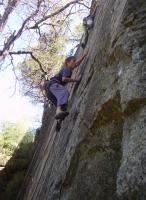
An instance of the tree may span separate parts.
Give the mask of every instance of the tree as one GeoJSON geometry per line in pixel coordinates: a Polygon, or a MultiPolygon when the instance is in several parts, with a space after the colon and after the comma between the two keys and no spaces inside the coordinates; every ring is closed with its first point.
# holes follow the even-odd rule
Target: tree
{"type": "MultiPolygon", "coordinates": [[[[15,76],[16,80],[14,91],[15,91],[18,82],[21,80],[23,84],[27,84],[23,88],[23,93],[32,96],[36,99],[40,96],[38,88],[41,81],[46,74],[51,72],[53,61],[52,64],[45,61],[46,58],[52,59],[51,54],[49,48],[54,48],[54,40],[57,45],[60,36],[65,36],[66,38],[67,33],[71,32],[71,25],[73,20],[73,16],[75,16],[79,13],[84,13],[88,10],[92,0],[53,0],[10,0],[2,4],[0,8],[4,11],[1,17],[0,15],[0,29],[1,33],[0,38],[0,70],[2,70],[9,66],[11,66],[15,76]],[[17,68],[16,68],[16,56],[20,56],[25,61],[17,68]],[[19,70],[21,65],[22,69],[20,74],[19,70]],[[28,93],[31,88],[31,94],[28,93]],[[13,23],[17,20],[17,24],[13,23]],[[44,45],[41,41],[44,40],[44,45]],[[28,43],[24,45],[25,41],[28,43]],[[32,74],[34,75],[32,80],[32,74]]],[[[53,56],[57,55],[57,61],[59,66],[62,60],[60,61],[61,56],[57,52],[53,54],[53,56]]]]}
{"type": "Polygon", "coordinates": [[[60,28],[65,22],[67,27],[68,26],[70,25],[68,23],[70,19],[70,16],[74,14],[80,10],[80,6],[77,7],[77,5],[81,5],[86,7],[87,8],[89,4],[89,1],[77,0],[67,1],[49,0],[51,1],[45,0],[34,0],[36,1],[28,0],[30,1],[26,0],[25,1],[21,0],[11,0],[5,5],[3,15],[1,16],[0,23],[0,28],[2,35],[1,34],[2,43],[0,51],[1,60],[7,57],[8,56],[10,56],[18,54],[28,54],[32,55],[33,52],[25,52],[21,50],[19,51],[15,51],[14,45],[16,41],[17,40],[23,37],[27,34],[30,36],[35,33],[37,36],[41,36],[45,29],[51,30],[51,32],[55,32],[56,35],[58,30],[60,33],[60,28]],[[21,25],[16,29],[18,30],[13,29],[8,32],[7,29],[6,24],[8,23],[9,19],[14,11],[18,13],[18,16],[21,20],[21,25]],[[63,3],[66,2],[68,3],[63,3]]]}
{"type": "Polygon", "coordinates": [[[0,166],[1,166],[5,167],[0,172],[0,199],[10,200],[15,200],[18,194],[18,192],[24,179],[28,166],[32,158],[33,153],[34,149],[34,135],[32,131],[26,131],[25,127],[21,124],[20,123],[16,124],[8,123],[8,122],[3,125],[3,129],[0,135],[0,142],[1,156],[2,154],[6,157],[2,157],[6,160],[0,160],[0,166]]]}
{"type": "Polygon", "coordinates": [[[8,162],[7,161],[12,155],[17,148],[18,148],[19,144],[23,138],[26,134],[26,129],[22,123],[20,123],[14,124],[9,122],[5,122],[3,125],[2,132],[0,134],[0,144],[1,154],[3,154],[5,159],[7,159],[4,161],[8,162]]]}
{"type": "Polygon", "coordinates": [[[57,36],[53,38],[48,35],[49,34],[44,34],[40,39],[39,45],[32,49],[31,49],[34,53],[35,57],[39,60],[39,64],[32,59],[31,57],[27,59],[26,59],[21,63],[19,64],[19,68],[21,72],[21,82],[20,80],[21,86],[21,90],[24,96],[25,95],[31,97],[31,100],[36,103],[44,100],[43,94],[41,86],[43,83],[45,78],[44,75],[50,76],[54,73],[62,66],[64,59],[65,53],[64,55],[65,49],[65,38],[62,36],[57,36]]]}

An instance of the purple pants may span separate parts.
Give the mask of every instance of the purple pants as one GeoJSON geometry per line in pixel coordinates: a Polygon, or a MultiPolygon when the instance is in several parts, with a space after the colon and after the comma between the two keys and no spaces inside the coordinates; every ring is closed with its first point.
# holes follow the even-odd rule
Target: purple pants
{"type": "Polygon", "coordinates": [[[57,100],[57,106],[65,106],[66,104],[66,107],[68,103],[69,93],[66,87],[60,84],[56,83],[55,83],[50,86],[50,90],[56,98],[57,100]]]}

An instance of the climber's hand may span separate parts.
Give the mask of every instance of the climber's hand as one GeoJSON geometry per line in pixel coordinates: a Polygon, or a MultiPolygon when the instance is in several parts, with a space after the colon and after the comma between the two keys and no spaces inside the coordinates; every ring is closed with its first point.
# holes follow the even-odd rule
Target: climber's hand
{"type": "Polygon", "coordinates": [[[79,66],[84,59],[86,56],[87,58],[88,52],[88,50],[86,50],[79,59],[76,60],[76,67],[79,66]]]}
{"type": "Polygon", "coordinates": [[[89,52],[89,49],[87,49],[83,54],[84,57],[87,57],[89,52]]]}
{"type": "Polygon", "coordinates": [[[80,82],[81,80],[81,75],[79,75],[79,76],[75,78],[75,82],[80,82]]]}

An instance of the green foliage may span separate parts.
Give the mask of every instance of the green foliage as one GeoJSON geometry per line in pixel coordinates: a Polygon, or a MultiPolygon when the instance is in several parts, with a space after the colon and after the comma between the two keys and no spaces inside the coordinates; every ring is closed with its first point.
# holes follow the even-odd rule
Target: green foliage
{"type": "Polygon", "coordinates": [[[80,41],[81,38],[84,30],[83,27],[82,23],[80,23],[76,25],[73,31],[74,37],[75,42],[76,41],[80,41]]]}
{"type": "Polygon", "coordinates": [[[4,123],[2,131],[0,135],[0,147],[2,151],[4,156],[9,157],[9,160],[6,159],[4,163],[6,163],[5,167],[0,173],[0,199],[3,200],[15,200],[17,196],[26,173],[29,164],[31,160],[34,148],[34,134],[30,131],[26,132],[26,130],[22,124],[18,124],[4,123]],[[7,163],[5,162],[8,161],[7,163]]]}
{"type": "Polygon", "coordinates": [[[1,131],[0,138],[0,146],[1,154],[4,154],[7,158],[8,160],[11,157],[15,150],[18,146],[18,145],[24,136],[25,135],[25,131],[26,131],[24,126],[20,123],[16,124],[12,124],[12,123],[7,122],[3,124],[2,133],[1,131]]]}
{"type": "Polygon", "coordinates": [[[16,200],[16,198],[18,194],[18,188],[20,188],[20,186],[22,183],[24,179],[25,173],[25,171],[21,171],[19,172],[14,174],[13,178],[10,180],[6,186],[5,190],[6,194],[6,199],[9,200],[16,200]]]}
{"type": "Polygon", "coordinates": [[[44,77],[44,71],[47,73],[48,77],[52,76],[53,74],[57,72],[62,65],[64,61],[65,57],[65,37],[61,36],[56,36],[56,37],[49,34],[43,34],[40,39],[38,45],[34,48],[28,50],[35,52],[32,54],[38,59],[41,64],[41,68],[40,66],[35,60],[30,57],[26,59],[23,63],[19,64],[19,70],[20,68],[22,78],[21,79],[21,90],[24,95],[31,97],[33,102],[39,102],[43,101],[43,94],[41,88],[42,83],[43,85],[44,77]]]}

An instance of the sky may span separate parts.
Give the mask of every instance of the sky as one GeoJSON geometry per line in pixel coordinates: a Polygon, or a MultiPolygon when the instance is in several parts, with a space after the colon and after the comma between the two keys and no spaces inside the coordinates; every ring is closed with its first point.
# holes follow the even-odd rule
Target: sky
{"type": "MultiPolygon", "coordinates": [[[[14,94],[15,86],[15,78],[14,74],[12,70],[12,66],[10,64],[10,66],[1,72],[0,73],[0,125],[5,122],[8,121],[14,123],[20,122],[24,122],[28,128],[37,128],[41,125],[41,121],[43,109],[43,105],[41,104],[36,105],[32,105],[26,97],[22,96],[20,92],[19,91],[18,86],[16,91],[14,94]]],[[[17,13],[14,12],[9,19],[8,23],[7,30],[9,29],[14,30],[18,28],[21,23],[21,18],[18,17],[17,13]]],[[[26,39],[26,43],[20,39],[20,40],[16,41],[15,45],[15,49],[19,49],[19,47],[24,47],[28,45],[28,41],[26,39]]],[[[16,56],[14,60],[15,66],[23,59],[17,55],[17,59],[16,56]]],[[[4,10],[2,6],[0,6],[0,13],[2,14],[4,10]]],[[[0,67],[5,68],[5,65],[0,67]]],[[[27,39],[27,34],[26,37],[27,39]]],[[[2,44],[2,39],[1,42],[2,44]]]]}
{"type": "Polygon", "coordinates": [[[29,127],[31,128],[35,128],[41,124],[42,111],[43,111],[42,105],[32,105],[27,98],[22,96],[17,90],[15,94],[14,93],[14,85],[15,83],[13,73],[6,71],[0,73],[0,124],[6,121],[13,122],[11,123],[16,123],[22,121],[29,127]]]}

